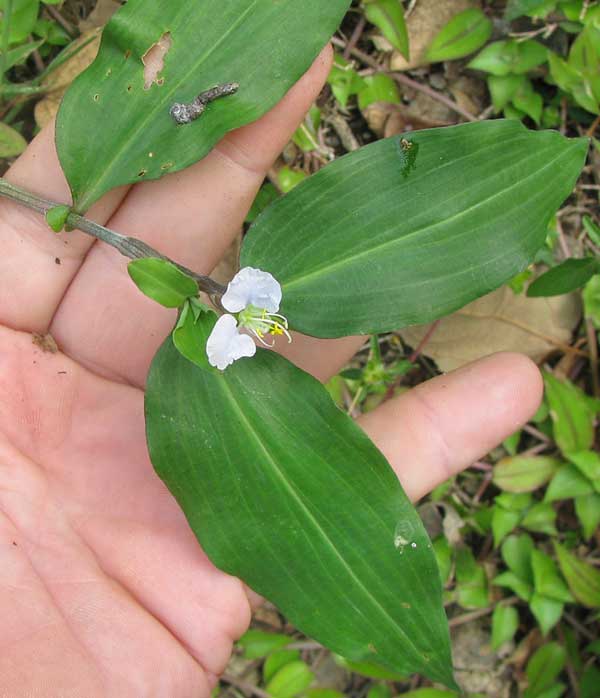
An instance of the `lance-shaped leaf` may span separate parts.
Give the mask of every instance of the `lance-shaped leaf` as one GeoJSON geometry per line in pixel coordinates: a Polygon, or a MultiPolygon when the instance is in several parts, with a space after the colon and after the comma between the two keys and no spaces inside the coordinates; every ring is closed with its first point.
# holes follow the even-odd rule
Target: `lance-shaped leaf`
{"type": "Polygon", "coordinates": [[[273,204],[258,219],[245,239],[241,254],[242,266],[254,266],[271,272],[283,286],[282,310],[294,328],[311,335],[329,337],[390,331],[406,325],[425,323],[444,315],[497,288],[529,264],[545,239],[548,220],[572,189],[583,164],[587,149],[586,139],[568,140],[556,132],[534,132],[513,121],[493,121],[418,132],[410,135],[383,140],[335,161],[273,204]]]}
{"type": "Polygon", "coordinates": [[[215,565],[242,580],[277,605],[296,626],[346,658],[375,662],[404,674],[418,671],[434,679],[453,685],[447,623],[442,605],[440,576],[426,531],[385,458],[354,422],[336,407],[325,390],[316,380],[273,352],[259,350],[253,360],[240,360],[221,374],[200,370],[178,354],[169,338],[157,354],[150,373],[146,396],[147,441],[154,466],[178,501],[201,544],[215,565]]]}
{"type": "Polygon", "coordinates": [[[600,261],[592,256],[579,259],[569,259],[548,271],[535,280],[528,288],[527,295],[533,297],[558,295],[571,292],[584,286],[591,277],[600,272],[600,261]]]}
{"type": "Polygon", "coordinates": [[[105,192],[120,184],[152,179],[183,168],[204,157],[225,133],[260,117],[280,100],[296,80],[305,72],[344,16],[351,0],[304,0],[300,2],[261,0],[129,0],[106,25],[98,58],[69,88],[59,111],[56,134],[59,157],[72,191],[76,211],[84,211],[105,192]],[[168,111],[175,102],[189,103],[200,93],[215,86],[234,82],[239,84],[238,93],[212,101],[201,116],[191,123],[178,126],[168,111]]]}

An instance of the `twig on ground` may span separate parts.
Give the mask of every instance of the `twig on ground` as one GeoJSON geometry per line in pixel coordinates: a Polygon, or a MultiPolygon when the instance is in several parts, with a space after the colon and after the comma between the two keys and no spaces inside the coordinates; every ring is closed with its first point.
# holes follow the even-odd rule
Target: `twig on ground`
{"type": "Polygon", "coordinates": [[[75,38],[79,36],[78,30],[69,22],[65,19],[62,15],[54,6],[48,4],[44,6],[46,10],[56,22],[58,22],[71,38],[75,38]]]}
{"type": "MultiPolygon", "coordinates": [[[[419,82],[409,77],[403,73],[384,69],[370,56],[359,49],[353,48],[350,52],[350,54],[364,63],[380,72],[388,75],[401,85],[408,87],[421,92],[427,95],[433,99],[440,102],[461,116],[468,121],[473,122],[478,121],[478,117],[470,113],[448,97],[426,85],[419,82]]],[[[346,48],[346,43],[337,37],[333,37],[332,43],[340,48],[346,48]]]]}
{"type": "Polygon", "coordinates": [[[259,698],[271,698],[271,695],[265,691],[249,682],[240,679],[227,673],[226,673],[221,676],[221,680],[230,685],[240,690],[247,696],[255,695],[259,698]]]}
{"type": "Polygon", "coordinates": [[[361,37],[366,25],[366,20],[365,16],[361,14],[358,22],[344,50],[343,54],[344,60],[349,60],[351,53],[352,49],[354,49],[358,43],[361,37]]]}

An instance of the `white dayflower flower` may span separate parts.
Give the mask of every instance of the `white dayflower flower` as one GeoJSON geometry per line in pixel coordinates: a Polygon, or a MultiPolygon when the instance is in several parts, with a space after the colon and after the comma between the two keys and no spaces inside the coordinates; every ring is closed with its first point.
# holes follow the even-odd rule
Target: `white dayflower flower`
{"type": "Polygon", "coordinates": [[[281,286],[271,274],[251,267],[245,267],[238,272],[230,282],[226,291],[221,300],[223,307],[231,313],[237,313],[251,306],[263,309],[270,313],[277,313],[281,302],[282,295],[281,286]]]}
{"type": "Polygon", "coordinates": [[[251,267],[245,267],[238,272],[229,284],[221,299],[221,304],[228,312],[237,314],[237,319],[232,315],[223,315],[217,322],[207,342],[207,353],[210,364],[222,370],[239,358],[253,356],[257,350],[252,337],[239,331],[245,329],[255,336],[264,345],[270,347],[274,344],[265,341],[265,335],[285,335],[291,341],[286,318],[278,313],[282,295],[281,286],[271,274],[251,267]]]}
{"type": "Polygon", "coordinates": [[[256,346],[250,335],[240,333],[234,316],[225,314],[218,319],[207,341],[206,349],[209,363],[220,370],[223,370],[239,358],[255,356],[256,346]]]}

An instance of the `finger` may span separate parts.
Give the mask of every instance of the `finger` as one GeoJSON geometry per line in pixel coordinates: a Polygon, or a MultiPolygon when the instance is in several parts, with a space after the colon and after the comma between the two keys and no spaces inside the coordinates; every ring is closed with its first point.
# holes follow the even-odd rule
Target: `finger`
{"type": "Polygon", "coordinates": [[[470,465],[523,425],[535,412],[541,401],[543,386],[540,373],[535,364],[522,355],[503,353],[487,357],[446,375],[435,378],[415,388],[406,394],[388,402],[360,419],[360,425],[375,442],[387,458],[399,477],[408,496],[414,500],[423,496],[448,478],[470,465]]]}
{"type": "MultiPolygon", "coordinates": [[[[0,323],[17,329],[44,334],[67,288],[80,267],[84,256],[93,244],[93,239],[77,231],[58,235],[52,232],[41,215],[4,198],[0,203],[0,227],[2,231],[3,254],[0,258],[0,323]]],[[[54,143],[54,122],[40,133],[5,175],[8,181],[42,197],[64,203],[71,202],[69,188],[59,163],[54,143]]],[[[100,223],[105,223],[124,197],[127,188],[122,187],[109,193],[90,209],[87,216],[100,223]]]]}
{"type": "MultiPolygon", "coordinates": [[[[331,63],[331,50],[328,46],[318,58],[305,76],[291,89],[282,102],[257,122],[232,133],[205,159],[184,171],[170,175],[157,182],[148,182],[135,187],[109,224],[112,228],[143,239],[171,258],[202,273],[209,273],[237,234],[269,167],[288,141],[317,96],[328,74],[331,63]]],[[[114,250],[98,244],[89,255],[79,274],[72,284],[52,324],[52,332],[62,349],[98,372],[139,385],[143,384],[152,357],[174,323],[174,313],[164,309],[142,296],[128,278],[125,261],[114,250]]]]}

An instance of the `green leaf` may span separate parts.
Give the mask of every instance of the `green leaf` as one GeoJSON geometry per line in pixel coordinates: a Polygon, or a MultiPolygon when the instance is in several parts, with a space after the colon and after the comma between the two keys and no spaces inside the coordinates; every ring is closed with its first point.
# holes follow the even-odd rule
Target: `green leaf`
{"type": "Polygon", "coordinates": [[[302,171],[290,168],[289,166],[284,166],[278,171],[277,178],[278,183],[283,193],[288,193],[306,179],[308,179],[306,173],[302,171]]]}
{"type": "Polygon", "coordinates": [[[591,240],[596,246],[600,245],[600,226],[597,225],[589,215],[585,215],[582,220],[582,222],[587,234],[591,240]]]}
{"type": "Polygon", "coordinates": [[[582,676],[579,687],[579,698],[597,698],[598,694],[598,688],[600,685],[600,670],[594,666],[590,666],[585,669],[582,676]]]}
{"type": "Polygon", "coordinates": [[[557,535],[557,530],[555,524],[557,514],[551,503],[543,502],[538,502],[527,511],[520,523],[521,526],[531,531],[551,535],[557,535]]]}
{"type": "Polygon", "coordinates": [[[532,596],[533,590],[532,586],[512,572],[504,572],[494,578],[493,584],[511,589],[517,596],[527,602],[529,602],[532,596]]]}
{"type": "Polygon", "coordinates": [[[577,558],[563,546],[554,541],[554,547],[561,570],[565,578],[574,597],[582,604],[588,607],[595,608],[600,607],[600,572],[591,565],[577,558]]]}
{"type": "Polygon", "coordinates": [[[417,691],[410,691],[401,694],[406,698],[456,698],[458,694],[453,691],[445,691],[438,688],[417,688],[417,691]]]}
{"type": "Polygon", "coordinates": [[[321,688],[308,688],[304,695],[307,698],[345,698],[345,695],[341,692],[333,689],[321,688]]]}
{"type": "Polygon", "coordinates": [[[64,228],[71,210],[70,206],[64,205],[59,205],[49,209],[46,213],[46,220],[50,228],[57,233],[61,232],[64,228]]]}
{"type": "Polygon", "coordinates": [[[568,464],[561,467],[556,474],[549,485],[544,498],[546,502],[550,502],[590,494],[594,491],[592,484],[575,466],[568,464]]]}
{"type": "Polygon", "coordinates": [[[595,275],[586,285],[582,293],[584,304],[585,314],[586,318],[590,318],[595,328],[600,330],[600,275],[595,275]]]}
{"type": "Polygon", "coordinates": [[[281,668],[290,662],[300,660],[300,654],[299,650],[290,650],[283,649],[275,651],[268,656],[263,666],[263,678],[264,682],[268,682],[281,668]]]}
{"type": "Polygon", "coordinates": [[[553,9],[556,4],[556,0],[528,0],[509,0],[505,13],[505,17],[509,22],[524,15],[534,16],[545,16],[545,14],[553,9]]]}
{"type": "Polygon", "coordinates": [[[522,517],[521,511],[514,511],[506,509],[500,506],[496,505],[493,510],[492,519],[492,529],[494,541],[494,547],[498,546],[506,536],[516,528],[522,517]]]}
{"type": "Polygon", "coordinates": [[[527,79],[524,75],[489,75],[487,79],[488,88],[489,88],[495,112],[497,113],[503,110],[512,100],[517,91],[527,79]]]}
{"type": "Polygon", "coordinates": [[[539,550],[534,549],[531,554],[531,563],[534,579],[534,588],[536,593],[548,598],[565,603],[573,602],[573,598],[568,589],[567,586],[559,574],[557,566],[552,558],[539,550]]]}
{"type": "Polygon", "coordinates": [[[399,103],[401,100],[399,91],[396,82],[386,74],[378,74],[373,76],[368,76],[364,78],[364,85],[358,93],[358,100],[359,108],[363,110],[373,103],[381,102],[392,103],[399,103]]]}
{"type": "Polygon", "coordinates": [[[8,50],[6,56],[6,61],[5,66],[6,70],[25,61],[29,55],[43,44],[43,40],[40,40],[27,43],[8,50]]]}
{"type": "Polygon", "coordinates": [[[516,493],[533,491],[547,482],[561,465],[561,461],[547,456],[516,456],[501,460],[495,467],[493,473],[493,481],[496,486],[505,491],[516,493]]]}
{"type": "Polygon", "coordinates": [[[181,307],[188,298],[196,296],[199,291],[196,281],[181,271],[173,263],[157,258],[144,258],[132,261],[128,265],[128,272],[133,281],[144,294],[158,303],[169,308],[181,307]]]}
{"type": "Polygon", "coordinates": [[[454,127],[420,131],[405,138],[396,137],[380,141],[333,162],[273,204],[254,224],[243,242],[241,264],[270,271],[283,286],[282,311],[294,328],[310,335],[326,337],[377,333],[416,323],[429,322],[498,287],[527,266],[545,239],[549,218],[571,190],[587,152],[587,141],[567,141],[555,132],[532,132],[513,122],[490,121],[454,127]]]}
{"type": "Polygon", "coordinates": [[[495,503],[506,510],[510,511],[521,512],[530,507],[533,499],[530,493],[511,493],[505,492],[495,497],[495,503]]]}
{"type": "Polygon", "coordinates": [[[575,498],[575,511],[583,529],[584,538],[587,540],[593,535],[600,523],[600,494],[595,493],[591,493],[586,495],[582,495],[575,498]]]}
{"type": "Polygon", "coordinates": [[[581,473],[595,485],[597,480],[600,485],[600,455],[593,451],[581,451],[581,452],[569,454],[569,460],[578,468],[581,473]]]}
{"type": "Polygon", "coordinates": [[[372,686],[367,693],[367,698],[392,698],[391,689],[387,684],[380,683],[372,685],[372,686]]]}
{"type": "Polygon", "coordinates": [[[519,42],[512,40],[502,40],[488,45],[468,64],[470,68],[490,73],[497,76],[505,76],[511,74],[524,74],[546,61],[548,57],[548,51],[543,45],[533,40],[519,42]]]}
{"type": "Polygon", "coordinates": [[[350,672],[359,674],[371,678],[383,680],[398,681],[406,681],[406,676],[397,672],[392,671],[372,662],[352,661],[338,655],[334,655],[335,662],[350,672]]]}
{"type": "Polygon", "coordinates": [[[397,49],[406,60],[410,60],[409,45],[409,39],[404,14],[403,8],[399,0],[363,0],[363,7],[366,19],[379,28],[388,41],[397,49]]]}
{"type": "Polygon", "coordinates": [[[492,618],[492,641],[491,643],[492,649],[496,650],[508,641],[512,640],[519,626],[519,617],[517,609],[513,607],[499,604],[494,610],[492,618]]]}
{"type": "Polygon", "coordinates": [[[528,681],[528,686],[523,698],[534,698],[553,685],[556,679],[565,667],[567,658],[566,651],[562,646],[555,642],[550,642],[539,648],[533,655],[527,664],[526,673],[528,681]]]}
{"type": "Polygon", "coordinates": [[[502,557],[508,568],[516,574],[520,578],[530,583],[533,583],[533,575],[531,567],[531,555],[534,549],[534,543],[531,537],[525,533],[520,535],[512,535],[507,538],[502,545],[501,552],[502,557]]]}
{"type": "Polygon", "coordinates": [[[292,141],[304,152],[311,152],[319,148],[318,137],[317,133],[321,120],[321,109],[314,104],[310,109],[309,112],[292,137],[292,141]]]}
{"type": "Polygon", "coordinates": [[[564,294],[581,288],[592,276],[600,271],[600,262],[593,256],[580,259],[569,259],[548,271],[535,280],[528,288],[527,295],[531,297],[552,296],[564,294]]]}
{"type": "Polygon", "coordinates": [[[104,30],[100,51],[94,63],[74,81],[63,99],[57,120],[56,135],[58,154],[73,195],[75,210],[84,211],[105,192],[122,184],[152,179],[183,169],[205,156],[227,132],[257,119],[277,103],[307,69],[339,24],[351,0],[306,0],[302,2],[274,2],[270,0],[180,0],[130,0],[113,15],[104,30]],[[238,93],[213,101],[199,119],[182,126],[176,124],[168,111],[175,102],[189,103],[202,92],[217,85],[231,82],[239,83],[238,93]],[[164,58],[164,68],[146,90],[143,59],[166,33],[172,42],[164,58]],[[309,31],[298,31],[298,27],[310,27],[309,31]]]}
{"type": "Polygon", "coordinates": [[[437,561],[441,579],[443,585],[445,585],[449,579],[452,567],[452,550],[445,535],[441,535],[432,542],[433,548],[437,561]]]}
{"type": "Polygon", "coordinates": [[[332,68],[328,77],[328,82],[336,99],[343,108],[346,108],[350,97],[364,88],[365,83],[363,78],[359,76],[351,64],[347,61],[339,54],[335,54],[332,68]]]}
{"type": "Polygon", "coordinates": [[[541,120],[543,108],[543,101],[542,96],[535,91],[530,80],[526,79],[519,87],[513,96],[513,105],[518,109],[528,116],[539,126],[541,120]]]}
{"type": "Polygon", "coordinates": [[[489,598],[487,584],[487,579],[483,567],[477,564],[470,549],[466,547],[459,547],[456,552],[456,574],[457,584],[456,586],[458,603],[465,608],[481,608],[489,605],[489,598]]]}
{"type": "Polygon", "coordinates": [[[246,632],[236,643],[244,649],[244,656],[248,659],[262,658],[286,645],[290,643],[293,639],[286,635],[273,633],[269,633],[253,629],[246,632]]]}
{"type": "Polygon", "coordinates": [[[531,612],[537,620],[543,635],[546,636],[550,631],[560,620],[564,607],[564,603],[544,596],[534,592],[529,602],[531,612]]]}
{"type": "Polygon", "coordinates": [[[437,62],[461,58],[477,50],[487,42],[492,33],[493,26],[491,21],[479,8],[469,8],[453,17],[433,40],[426,52],[425,58],[431,62],[437,62]]]}
{"type": "Polygon", "coordinates": [[[207,341],[217,321],[216,313],[196,299],[187,299],[172,334],[174,346],[184,357],[204,370],[217,371],[209,364],[206,350],[207,341]]]}
{"type": "MultiPolygon", "coordinates": [[[[39,4],[38,0],[12,0],[12,9],[10,19],[9,44],[21,43],[27,40],[32,31],[37,19],[39,8],[39,4]]],[[[0,0],[0,9],[1,15],[3,18],[6,10],[6,0],[0,0]]],[[[4,28],[4,19],[0,19],[0,36],[4,28]]]]}
{"type": "Polygon", "coordinates": [[[27,148],[27,142],[23,136],[18,131],[7,124],[0,122],[0,157],[5,158],[10,158],[21,154],[27,148]]]}
{"type": "Polygon", "coordinates": [[[518,447],[521,439],[522,434],[522,430],[519,429],[504,440],[502,443],[503,448],[512,456],[516,455],[518,451],[518,447]]]}
{"type": "Polygon", "coordinates": [[[279,197],[279,193],[275,186],[271,183],[266,183],[261,188],[256,196],[251,208],[246,217],[246,223],[253,223],[259,215],[274,201],[279,197]]]}
{"type": "Polygon", "coordinates": [[[308,688],[315,678],[313,673],[305,663],[301,661],[294,661],[286,664],[276,672],[274,676],[266,683],[265,690],[267,693],[275,698],[292,698],[302,693],[308,688]]]}
{"type": "Polygon", "coordinates": [[[372,661],[404,674],[419,671],[433,679],[453,684],[447,624],[441,601],[441,586],[437,566],[425,529],[388,463],[355,423],[336,407],[321,384],[273,352],[258,350],[255,358],[240,360],[219,375],[195,369],[167,340],[152,363],[146,394],[146,419],[149,450],[154,467],[177,499],[207,555],[217,567],[244,580],[252,589],[274,602],[296,627],[344,656],[357,661],[372,661]]]}
{"type": "Polygon", "coordinates": [[[588,450],[592,445],[594,437],[594,419],[596,411],[591,408],[586,396],[579,388],[567,381],[561,381],[546,371],[544,378],[546,395],[553,424],[555,441],[564,454],[588,450]]]}

